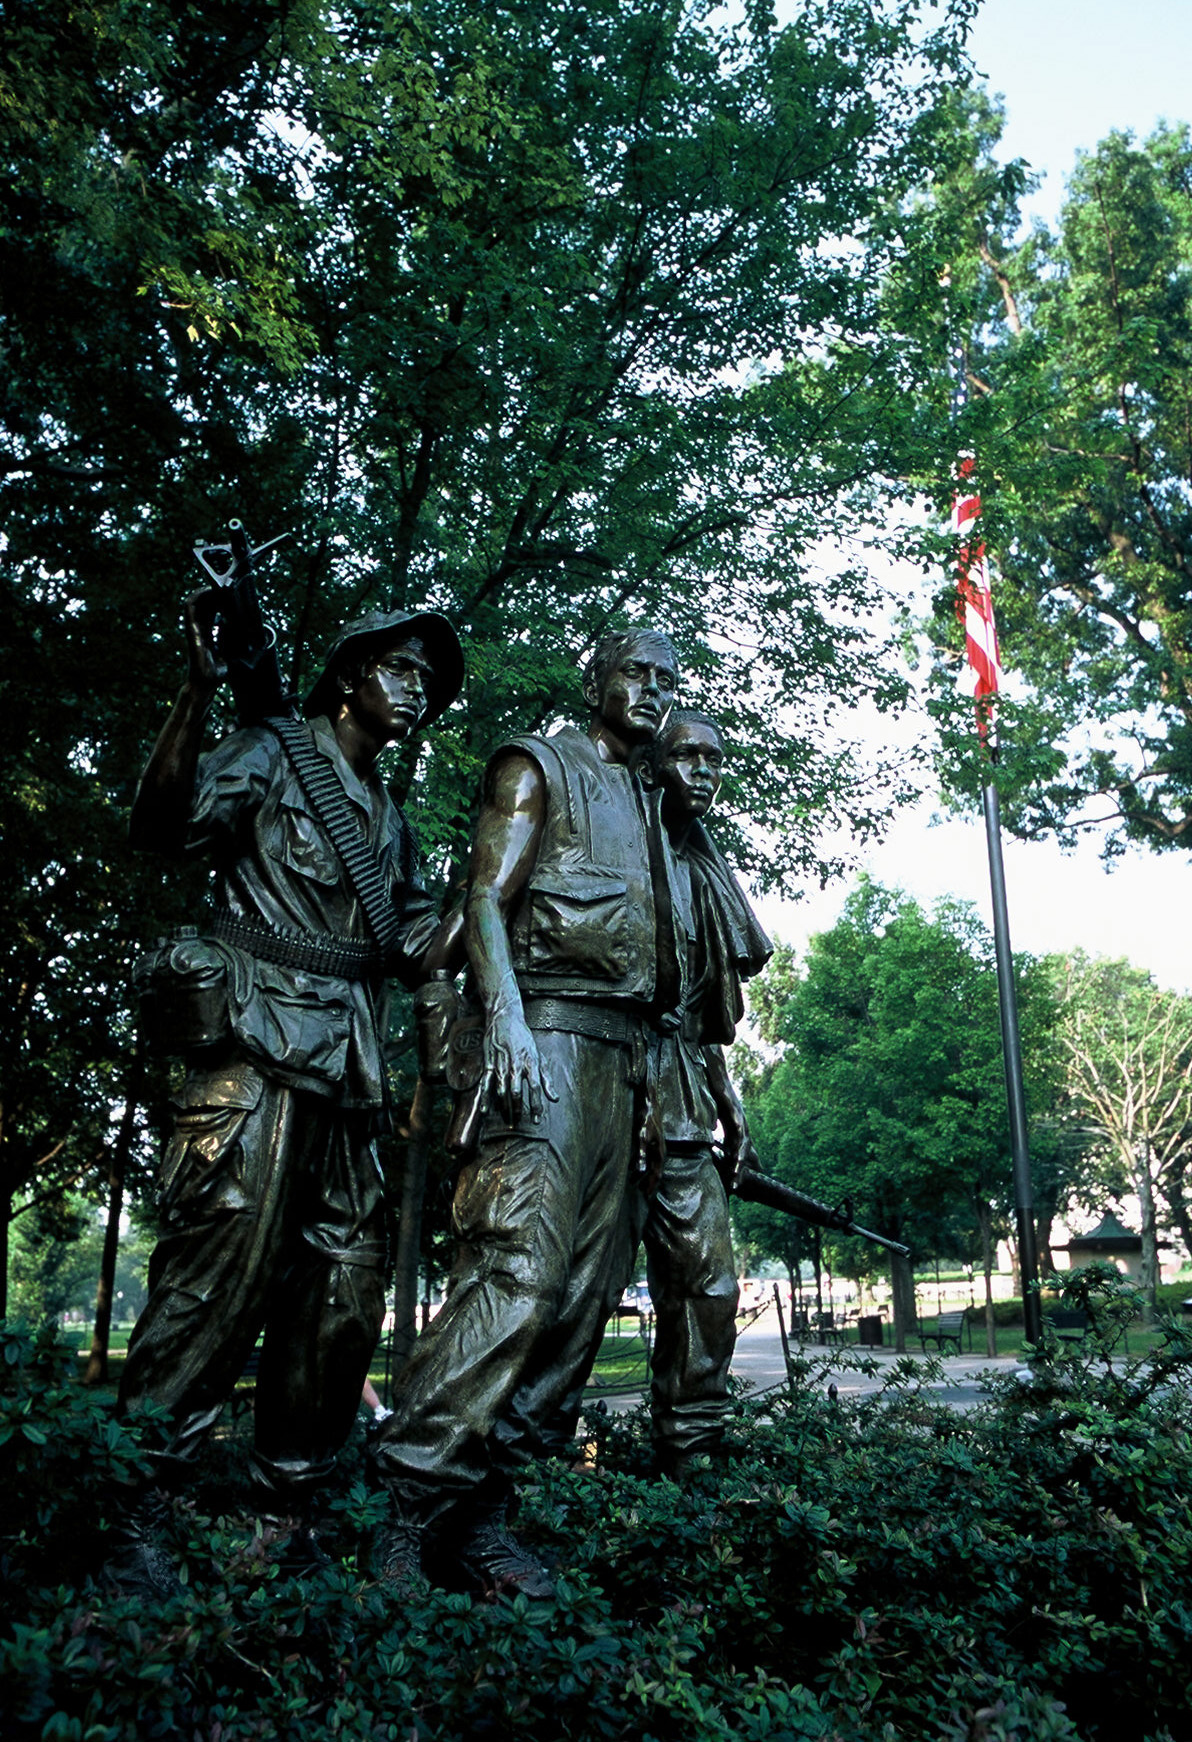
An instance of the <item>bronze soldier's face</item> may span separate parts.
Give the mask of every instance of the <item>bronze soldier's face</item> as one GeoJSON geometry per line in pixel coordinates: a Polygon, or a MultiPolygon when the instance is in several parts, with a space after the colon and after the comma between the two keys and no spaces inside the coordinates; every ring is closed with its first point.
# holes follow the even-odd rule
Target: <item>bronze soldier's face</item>
{"type": "Polygon", "coordinates": [[[664,811],[678,819],[698,818],[705,815],[715,800],[723,776],[724,753],[719,734],[710,726],[693,723],[680,725],[667,740],[658,765],[658,777],[663,790],[664,811]]]}
{"type": "Polygon", "coordinates": [[[434,672],[419,640],[412,638],[396,642],[368,663],[360,683],[353,692],[350,707],[360,725],[380,743],[406,738],[416,727],[427,707],[427,686],[434,672]]]}
{"type": "Polygon", "coordinates": [[[678,680],[677,674],[662,644],[652,640],[643,639],[630,645],[617,668],[608,675],[599,698],[598,711],[605,724],[626,742],[649,741],[656,737],[663,721],[673,702],[678,680]]]}

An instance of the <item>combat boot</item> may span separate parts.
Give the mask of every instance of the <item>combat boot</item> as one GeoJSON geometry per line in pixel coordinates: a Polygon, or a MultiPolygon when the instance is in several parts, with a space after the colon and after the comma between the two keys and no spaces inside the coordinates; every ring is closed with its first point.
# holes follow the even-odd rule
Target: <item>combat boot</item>
{"type": "Polygon", "coordinates": [[[155,1603],[180,1595],[183,1589],[171,1554],[163,1542],[172,1512],[170,1497],[161,1488],[153,1487],[140,1493],[124,1512],[116,1528],[114,1551],[103,1567],[100,1577],[101,1585],[114,1597],[133,1598],[145,1603],[155,1603]]]}
{"type": "Polygon", "coordinates": [[[406,1516],[399,1514],[379,1527],[374,1536],[371,1554],[371,1568],[374,1578],[390,1594],[402,1600],[423,1596],[429,1591],[429,1582],[423,1570],[424,1527],[406,1516]]]}
{"type": "Polygon", "coordinates": [[[545,1600],[555,1596],[555,1586],[546,1568],[533,1553],[516,1539],[508,1527],[506,1506],[501,1504],[475,1516],[453,1543],[453,1558],[467,1583],[485,1597],[521,1594],[532,1600],[545,1600]]]}

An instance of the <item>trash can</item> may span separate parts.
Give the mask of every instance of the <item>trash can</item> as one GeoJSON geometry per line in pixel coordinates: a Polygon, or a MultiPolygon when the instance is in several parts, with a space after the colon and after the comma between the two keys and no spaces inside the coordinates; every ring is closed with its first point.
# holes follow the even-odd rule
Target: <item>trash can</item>
{"type": "Polygon", "coordinates": [[[883,1346],[883,1321],[879,1315],[861,1316],[858,1321],[859,1339],[860,1345],[864,1347],[878,1347],[883,1346]]]}

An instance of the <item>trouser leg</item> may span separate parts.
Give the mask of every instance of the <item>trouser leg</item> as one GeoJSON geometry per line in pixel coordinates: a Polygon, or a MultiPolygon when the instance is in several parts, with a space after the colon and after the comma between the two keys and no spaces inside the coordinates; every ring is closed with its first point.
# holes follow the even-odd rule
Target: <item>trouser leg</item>
{"type": "Polygon", "coordinates": [[[601,1209],[605,1220],[595,1223],[581,1262],[577,1263],[560,1316],[561,1331],[543,1348],[541,1358],[516,1393],[507,1419],[498,1429],[504,1440],[506,1460],[511,1463],[542,1456],[566,1456],[572,1453],[583,1397],[608,1322],[631,1279],[645,1223],[648,1203],[638,1178],[630,1177],[615,1206],[607,1194],[601,1209]]]}
{"type": "Polygon", "coordinates": [[[627,1154],[613,1164],[596,1170],[578,1218],[576,1249],[571,1273],[555,1321],[540,1335],[509,1406],[493,1431],[494,1462],[508,1473],[536,1457],[566,1454],[574,1439],[584,1388],[603,1337],[605,1325],[625,1286],[639,1242],[639,1228],[632,1213],[636,1184],[627,1178],[631,1158],[627,1154]]]}
{"type": "Polygon", "coordinates": [[[644,1232],[649,1286],[656,1318],[651,1397],[655,1440],[665,1462],[716,1449],[722,1439],[727,1408],[727,1381],[735,1340],[735,1320],[738,1297],[726,1195],[710,1149],[704,1146],[686,1151],[671,1150],[644,1232]]]}
{"type": "Polygon", "coordinates": [[[304,1097],[293,1139],[296,1178],[283,1267],[270,1296],[256,1393],[254,1473],[270,1487],[297,1497],[326,1477],[351,1429],[384,1317],[385,1238],[382,1181],[371,1114],[338,1111],[304,1097]]]}
{"type": "Polygon", "coordinates": [[[169,1409],[175,1421],[169,1454],[180,1459],[192,1454],[229,1397],[264,1320],[269,1286],[283,1246],[288,1181],[285,1152],[292,1094],[243,1062],[234,1061],[217,1071],[192,1072],[176,1105],[174,1126],[163,1160],[159,1208],[161,1236],[150,1265],[150,1297],[131,1338],[119,1396],[122,1412],[147,1399],[169,1409]]]}
{"type": "Polygon", "coordinates": [[[511,1445],[534,1428],[536,1404],[532,1398],[520,1423],[506,1424],[508,1408],[523,1380],[533,1387],[573,1357],[576,1339],[590,1340],[591,1287],[576,1278],[576,1325],[556,1335],[555,1328],[580,1251],[584,1279],[594,1278],[606,1257],[627,1169],[632,1097],[622,1048],[578,1036],[554,1033],[538,1035],[540,1055],[560,1100],[549,1103],[537,1125],[527,1118],[512,1130],[489,1120],[477,1156],[461,1173],[453,1211],[460,1245],[446,1305],[420,1338],[402,1374],[393,1416],[383,1427],[373,1450],[379,1476],[407,1507],[427,1517],[470,1495],[509,1466],[511,1445]],[[585,1205],[592,1211],[590,1232],[583,1226],[585,1205]],[[615,1168],[616,1188],[604,1174],[615,1168]],[[592,1190],[598,1174],[605,1184],[592,1190]]]}
{"type": "Polygon", "coordinates": [[[487,1443],[490,1429],[513,1391],[530,1346],[553,1316],[565,1283],[577,1194],[560,1157],[547,1142],[510,1134],[483,1142],[478,1156],[460,1173],[453,1213],[460,1242],[445,1305],[419,1338],[398,1380],[391,1417],[384,1423],[371,1451],[379,1478],[418,1516],[430,1518],[479,1487],[490,1471],[487,1443]]]}

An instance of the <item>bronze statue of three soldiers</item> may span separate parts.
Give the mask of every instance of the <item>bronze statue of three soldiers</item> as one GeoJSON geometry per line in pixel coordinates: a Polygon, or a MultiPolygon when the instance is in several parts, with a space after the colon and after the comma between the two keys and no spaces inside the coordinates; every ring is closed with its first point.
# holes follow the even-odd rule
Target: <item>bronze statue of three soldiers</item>
{"type": "Polygon", "coordinates": [[[164,1155],[149,1300],[131,1340],[119,1407],[156,1403],[170,1412],[153,1488],[138,1495],[108,1573],[116,1587],[149,1595],[171,1588],[174,1572],[158,1541],[157,1520],[262,1335],[252,1466],[263,1509],[288,1520],[293,1564],[317,1559],[317,1497],[353,1421],[384,1316],[384,1204],[377,1145],[388,1115],[383,1049],[388,978],[410,987],[467,963],[467,998],[481,1013],[482,1046],[470,1090],[471,1140],[453,1197],[456,1259],[444,1307],[418,1339],[370,1455],[392,1509],[373,1556],[378,1577],[401,1595],[419,1588],[427,1546],[466,1588],[550,1596],[550,1574],[508,1529],[513,1476],[531,1460],[572,1449],[585,1379],[643,1240],[657,1321],[651,1404],[660,1470],[674,1476],[722,1444],[737,1297],[725,1185],[751,1146],[722,1053],[742,1012],[741,981],[764,965],[770,946],[703,822],[721,779],[725,742],[711,719],[674,708],[679,662],[667,636],[641,627],[602,640],[582,679],[589,725],[510,740],[489,761],[462,909],[440,922],[422,885],[410,830],[375,771],[380,752],[441,715],[462,687],[463,658],[453,627],[437,613],[378,612],[340,632],[299,720],[266,717],[199,756],[206,715],[224,672],[210,610],[188,604],[189,674],[144,774],[131,818],[135,845],[212,863],[215,903],[201,931],[163,944],[142,971],[143,991],[188,1066],[164,1155]]]}

